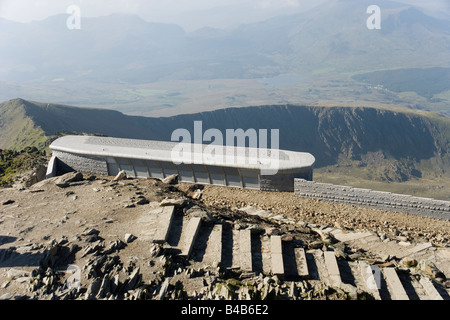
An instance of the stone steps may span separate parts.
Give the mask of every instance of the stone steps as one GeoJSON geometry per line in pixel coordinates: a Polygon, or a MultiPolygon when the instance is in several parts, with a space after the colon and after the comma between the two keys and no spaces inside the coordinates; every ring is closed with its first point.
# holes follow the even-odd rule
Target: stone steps
{"type": "Polygon", "coordinates": [[[370,294],[377,300],[381,300],[380,291],[379,293],[379,288],[381,288],[381,283],[380,278],[381,272],[378,266],[372,266],[366,261],[359,261],[358,264],[360,273],[363,279],[363,284],[364,282],[366,292],[370,294]]]}
{"type": "MultiPolygon", "coordinates": [[[[164,209],[153,211],[158,213],[158,225],[153,242],[168,244],[179,251],[178,256],[204,265],[239,271],[245,274],[262,274],[270,276],[276,275],[280,279],[287,281],[318,280],[332,287],[340,288],[347,292],[367,292],[375,299],[380,300],[387,299],[398,300],[421,299],[438,300],[443,298],[430,279],[423,277],[419,281],[411,282],[406,288],[407,280],[400,278],[395,267],[381,268],[366,261],[347,261],[341,258],[337,259],[334,251],[318,249],[307,249],[289,241],[283,241],[280,235],[255,234],[249,229],[243,229],[237,230],[218,223],[205,223],[198,217],[180,216],[174,217],[174,207],[161,207],[164,209]]],[[[353,241],[370,238],[371,233],[352,233],[344,234],[335,230],[330,232],[341,241],[353,241]]],[[[425,250],[427,245],[419,245],[409,250],[425,250]]]]}
{"type": "Polygon", "coordinates": [[[390,293],[393,300],[410,300],[394,268],[390,267],[389,267],[381,269],[390,293]]]}
{"type": "Polygon", "coordinates": [[[253,270],[252,259],[252,242],[251,231],[249,230],[239,230],[239,263],[240,269],[244,272],[252,272],[253,270]]]}
{"type": "Polygon", "coordinates": [[[189,221],[186,227],[186,231],[182,240],[182,244],[180,256],[184,257],[188,260],[192,251],[198,232],[200,228],[201,221],[201,217],[194,217],[189,220],[189,221]]]}
{"type": "Polygon", "coordinates": [[[175,206],[164,206],[159,209],[158,216],[158,227],[156,230],[153,240],[154,243],[165,243],[167,240],[169,235],[169,231],[171,227],[173,219],[174,210],[175,206]]]}
{"type": "Polygon", "coordinates": [[[272,235],[270,238],[270,242],[271,264],[271,270],[272,274],[279,276],[284,277],[285,271],[283,260],[283,254],[281,236],[276,235],[272,235]]]}

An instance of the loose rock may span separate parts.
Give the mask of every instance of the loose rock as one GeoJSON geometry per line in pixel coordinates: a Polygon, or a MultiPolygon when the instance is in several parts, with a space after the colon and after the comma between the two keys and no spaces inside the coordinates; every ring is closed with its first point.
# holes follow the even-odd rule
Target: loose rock
{"type": "Polygon", "coordinates": [[[121,170],[115,177],[113,180],[114,181],[118,181],[123,180],[127,178],[127,175],[125,171],[123,170],[121,170]]]}
{"type": "Polygon", "coordinates": [[[136,239],[137,238],[133,235],[129,233],[126,233],[124,237],[126,243],[130,243],[136,239]]]}
{"type": "Polygon", "coordinates": [[[175,174],[171,175],[163,179],[162,182],[168,184],[177,184],[178,182],[178,174],[175,174]]]}
{"type": "Polygon", "coordinates": [[[58,187],[65,188],[69,186],[70,186],[70,184],[75,182],[79,182],[83,180],[83,174],[80,172],[70,172],[58,177],[55,181],[55,183],[58,187]]]}
{"type": "Polygon", "coordinates": [[[409,268],[416,267],[418,263],[417,260],[416,260],[412,258],[406,257],[407,258],[403,258],[400,263],[402,265],[409,268]]]}
{"type": "Polygon", "coordinates": [[[186,202],[186,200],[181,198],[179,199],[174,199],[166,198],[160,202],[160,206],[173,206],[178,207],[180,208],[185,206],[186,202]]]}

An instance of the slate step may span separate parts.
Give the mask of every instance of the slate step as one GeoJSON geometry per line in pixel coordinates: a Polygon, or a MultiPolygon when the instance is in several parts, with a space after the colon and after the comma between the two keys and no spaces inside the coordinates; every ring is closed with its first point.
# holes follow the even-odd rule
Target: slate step
{"type": "Polygon", "coordinates": [[[281,236],[277,235],[272,235],[270,238],[270,242],[271,248],[270,246],[271,258],[271,266],[272,274],[275,275],[280,276],[284,276],[285,271],[284,269],[283,258],[282,245],[281,236]]]}
{"type": "Polygon", "coordinates": [[[166,242],[167,241],[172,224],[175,206],[163,206],[159,208],[158,216],[158,220],[159,220],[157,229],[156,230],[153,238],[153,242],[162,244],[166,242]]]}
{"type": "Polygon", "coordinates": [[[395,268],[391,267],[387,267],[382,269],[382,272],[384,277],[390,293],[393,300],[409,300],[409,297],[406,292],[399,278],[395,269],[395,268]]]}
{"type": "Polygon", "coordinates": [[[341,285],[341,277],[339,269],[334,251],[325,251],[324,254],[325,265],[328,272],[328,276],[331,284],[338,287],[341,285]]]}
{"type": "Polygon", "coordinates": [[[205,252],[205,256],[204,260],[205,264],[211,265],[214,267],[221,265],[222,259],[222,248],[223,226],[220,224],[215,224],[212,229],[208,239],[205,252]]]}
{"type": "Polygon", "coordinates": [[[184,239],[182,239],[181,250],[180,256],[184,257],[189,260],[189,257],[193,248],[200,226],[201,222],[201,218],[199,217],[194,217],[189,220],[189,221],[186,227],[186,229],[184,235],[184,239]]]}
{"type": "Polygon", "coordinates": [[[247,230],[240,230],[239,233],[239,265],[241,270],[245,272],[252,272],[253,270],[252,261],[251,238],[251,230],[245,229],[247,230]]]}
{"type": "Polygon", "coordinates": [[[298,276],[302,277],[306,277],[305,278],[309,276],[309,272],[307,262],[306,254],[304,248],[295,248],[294,250],[297,268],[298,276]]]}
{"type": "Polygon", "coordinates": [[[430,300],[443,300],[443,298],[438,291],[431,280],[425,277],[421,277],[420,282],[427,294],[430,300]]]}
{"type": "Polygon", "coordinates": [[[364,280],[364,283],[366,291],[373,296],[375,300],[381,300],[381,297],[379,291],[381,287],[381,281],[380,277],[381,275],[381,271],[379,267],[370,265],[367,261],[359,261],[358,263],[360,271],[364,280]]]}

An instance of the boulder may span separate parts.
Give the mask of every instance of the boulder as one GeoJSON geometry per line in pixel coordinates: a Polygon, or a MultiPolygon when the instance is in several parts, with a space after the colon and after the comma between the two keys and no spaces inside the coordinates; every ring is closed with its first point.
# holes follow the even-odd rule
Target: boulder
{"type": "Polygon", "coordinates": [[[418,268],[431,277],[437,280],[442,280],[443,282],[446,278],[446,277],[443,272],[438,269],[434,263],[430,261],[423,260],[418,264],[418,268]]]}
{"type": "Polygon", "coordinates": [[[406,257],[401,260],[400,264],[408,268],[416,267],[418,263],[417,260],[416,260],[412,258],[406,257]]]}
{"type": "Polygon", "coordinates": [[[19,189],[26,188],[24,187],[29,187],[45,179],[46,175],[47,167],[43,165],[39,165],[33,169],[15,176],[14,180],[15,180],[13,187],[19,189]]]}
{"type": "Polygon", "coordinates": [[[167,291],[169,286],[169,278],[166,278],[161,287],[158,295],[158,299],[163,301],[166,296],[167,291]]]}
{"type": "Polygon", "coordinates": [[[88,287],[86,292],[85,295],[85,299],[88,300],[94,299],[97,294],[99,291],[102,281],[102,279],[98,278],[97,278],[93,280],[88,287]]]}
{"type": "Polygon", "coordinates": [[[286,242],[290,242],[294,240],[294,236],[293,236],[290,234],[284,234],[282,235],[281,236],[281,240],[286,242]]]}
{"type": "Polygon", "coordinates": [[[0,300],[8,300],[12,298],[13,298],[14,294],[13,296],[13,293],[7,293],[3,294],[1,297],[0,295],[0,300]]]}
{"type": "Polygon", "coordinates": [[[311,249],[319,249],[323,247],[323,243],[324,242],[316,240],[318,241],[314,241],[308,244],[308,248],[311,249]]]}
{"type": "Polygon", "coordinates": [[[140,196],[136,203],[138,205],[142,205],[149,204],[150,202],[149,200],[142,196],[140,196]]]}
{"type": "Polygon", "coordinates": [[[277,228],[273,227],[269,227],[265,229],[265,231],[267,234],[268,235],[281,235],[282,232],[277,228]]]}
{"type": "Polygon", "coordinates": [[[78,172],[69,172],[59,177],[55,180],[55,184],[59,187],[64,188],[70,186],[70,183],[82,181],[83,180],[83,176],[82,173],[78,172]]]}
{"type": "Polygon", "coordinates": [[[173,174],[163,179],[162,182],[168,184],[177,184],[178,182],[178,174],[173,174]]]}
{"type": "Polygon", "coordinates": [[[126,247],[126,245],[123,241],[119,240],[113,240],[115,241],[110,241],[106,248],[104,249],[103,254],[109,254],[117,251],[122,249],[126,247]]]}
{"type": "Polygon", "coordinates": [[[195,206],[186,211],[186,214],[191,217],[198,217],[202,219],[202,221],[207,222],[215,222],[216,220],[215,218],[208,213],[197,206],[195,206]]]}
{"type": "Polygon", "coordinates": [[[8,278],[13,280],[19,278],[25,277],[29,277],[31,274],[31,272],[29,271],[12,268],[7,271],[7,276],[8,278]]]}
{"type": "Polygon", "coordinates": [[[124,291],[134,290],[139,284],[140,280],[141,280],[141,276],[139,267],[136,267],[130,275],[126,282],[124,291]]]}
{"type": "Polygon", "coordinates": [[[98,235],[100,231],[94,228],[90,228],[92,229],[87,229],[80,235],[85,236],[94,235],[98,235]]]}
{"type": "Polygon", "coordinates": [[[265,232],[266,231],[265,228],[258,224],[252,224],[248,226],[245,228],[250,230],[252,234],[261,234],[265,232]]]}

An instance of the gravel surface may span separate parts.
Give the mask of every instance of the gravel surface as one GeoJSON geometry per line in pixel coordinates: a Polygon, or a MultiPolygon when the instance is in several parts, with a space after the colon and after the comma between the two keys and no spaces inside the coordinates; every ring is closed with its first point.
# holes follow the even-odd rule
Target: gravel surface
{"type": "MultiPolygon", "coordinates": [[[[16,298],[39,294],[39,299],[51,298],[51,294],[34,289],[30,292],[29,284],[25,285],[26,276],[13,281],[8,273],[12,267],[27,272],[36,272],[38,265],[52,257],[53,249],[60,245],[65,249],[74,249],[73,261],[65,261],[79,266],[83,268],[82,275],[92,277],[80,279],[82,283],[90,283],[94,277],[88,271],[98,253],[118,245],[125,248],[113,251],[119,260],[109,266],[121,265],[117,274],[126,278],[132,276],[137,269],[146,282],[161,285],[162,278],[159,270],[168,263],[163,259],[152,257],[152,243],[146,239],[146,232],[157,223],[149,212],[167,197],[174,199],[188,199],[191,205],[198,205],[215,217],[225,217],[228,222],[259,223],[256,217],[244,213],[238,209],[250,206],[298,221],[356,231],[371,231],[413,242],[429,242],[439,247],[449,246],[450,232],[450,222],[416,216],[297,197],[292,193],[267,192],[214,186],[203,186],[199,200],[191,199],[188,194],[189,184],[169,184],[153,179],[129,179],[113,182],[111,177],[85,178],[69,186],[57,186],[57,179],[45,180],[23,190],[11,189],[0,189],[0,295],[13,293],[16,298]]],[[[305,232],[305,240],[312,241],[316,235],[305,232]]],[[[53,279],[53,274],[41,273],[45,279],[53,279]]],[[[183,208],[178,214],[182,216],[187,208],[183,208]]],[[[68,293],[53,290],[64,296],[68,293]]],[[[110,260],[114,256],[104,255],[110,260]]]]}
{"type": "Polygon", "coordinates": [[[249,205],[299,220],[320,225],[326,225],[339,228],[345,228],[357,231],[366,230],[386,234],[392,237],[403,236],[410,240],[425,241],[438,245],[445,245],[450,243],[450,221],[440,220],[403,213],[392,212],[351,205],[335,203],[298,197],[292,193],[282,192],[267,192],[255,190],[246,190],[213,186],[204,186],[202,197],[205,204],[217,207],[231,208],[236,207],[244,207],[249,205]]]}

